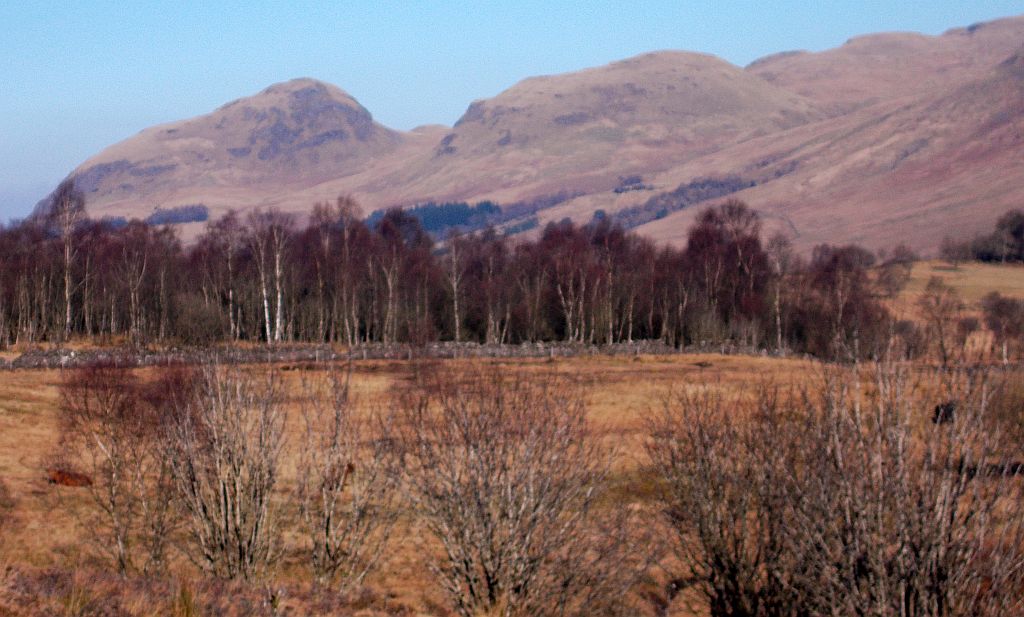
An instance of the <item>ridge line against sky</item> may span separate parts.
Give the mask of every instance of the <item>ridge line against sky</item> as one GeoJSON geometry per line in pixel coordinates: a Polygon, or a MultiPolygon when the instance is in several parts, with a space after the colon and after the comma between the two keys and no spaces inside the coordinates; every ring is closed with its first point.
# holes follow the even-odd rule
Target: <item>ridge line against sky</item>
{"type": "Polygon", "coordinates": [[[87,157],[147,127],[207,113],[229,101],[258,92],[270,84],[307,76],[337,85],[361,102],[381,124],[404,131],[423,124],[453,124],[472,100],[491,97],[527,77],[581,70],[654,50],[675,49],[713,54],[740,66],[766,55],[794,49],[818,51],[834,47],[855,36],[890,31],[911,31],[931,34],[1024,12],[1024,0],[937,0],[928,3],[873,0],[838,0],[828,3],[788,0],[774,2],[730,1],[577,2],[525,0],[516,3],[454,1],[441,3],[380,0],[376,2],[64,2],[9,2],[0,7],[0,81],[5,87],[0,106],[0,221],[25,215],[56,183],[87,157]]]}

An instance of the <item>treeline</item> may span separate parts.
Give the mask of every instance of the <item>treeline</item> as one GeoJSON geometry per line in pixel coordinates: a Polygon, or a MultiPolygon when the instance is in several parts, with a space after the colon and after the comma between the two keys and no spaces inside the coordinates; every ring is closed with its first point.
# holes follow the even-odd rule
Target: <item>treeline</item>
{"type": "Polygon", "coordinates": [[[910,274],[904,251],[894,253],[875,276],[873,254],[856,246],[818,246],[806,260],[781,235],[763,242],[758,214],[735,199],[705,211],[689,231],[686,249],[659,246],[604,219],[581,227],[566,221],[549,225],[533,240],[513,241],[491,229],[452,237],[437,245],[416,218],[396,208],[368,226],[351,198],[316,206],[303,226],[291,215],[272,210],[228,215],[208,223],[206,231],[186,247],[173,228],[134,221],[120,227],[86,219],[80,195],[62,186],[50,215],[0,230],[0,345],[66,340],[77,336],[125,339],[137,345],[163,341],[199,345],[220,341],[309,341],[357,344],[370,342],[422,344],[440,340],[473,341],[489,344],[546,341],[604,344],[653,338],[677,347],[728,344],[844,359],[877,355],[895,337],[913,353],[922,335],[911,322],[895,323],[881,302],[884,295],[895,293],[910,274]]]}
{"type": "Polygon", "coordinates": [[[948,237],[944,238],[940,251],[941,256],[952,263],[973,260],[994,263],[1024,263],[1024,210],[1011,210],[998,219],[993,232],[978,235],[974,239],[966,241],[957,241],[948,237]]]}

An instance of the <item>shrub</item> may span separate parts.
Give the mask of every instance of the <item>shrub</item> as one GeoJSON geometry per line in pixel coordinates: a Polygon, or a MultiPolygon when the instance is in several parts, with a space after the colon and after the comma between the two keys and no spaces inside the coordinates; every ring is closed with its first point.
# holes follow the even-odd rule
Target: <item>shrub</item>
{"type": "Polygon", "coordinates": [[[590,438],[581,389],[563,379],[503,373],[493,368],[473,371],[461,378],[454,373],[430,372],[405,396],[400,409],[400,436],[407,478],[405,489],[409,500],[425,520],[426,529],[443,547],[443,557],[428,565],[458,615],[582,615],[615,613],[640,569],[632,558],[627,528],[619,518],[605,526],[595,505],[609,470],[609,454],[590,438]]]}
{"type": "Polygon", "coordinates": [[[1008,457],[1013,451],[991,426],[986,378],[949,369],[919,382],[904,369],[883,362],[868,379],[856,369],[827,374],[818,388],[781,394],[777,388],[762,388],[753,399],[728,401],[710,392],[673,397],[654,419],[649,455],[666,488],[662,496],[667,521],[675,532],[683,563],[693,564],[692,575],[712,617],[731,615],[1007,615],[1024,608],[1024,514],[1014,505],[1022,498],[1018,464],[1008,457]],[[928,423],[935,400],[957,400],[956,415],[945,423],[928,423]]]}
{"type": "Polygon", "coordinates": [[[179,309],[174,313],[175,329],[184,344],[196,346],[208,346],[223,338],[227,330],[227,325],[221,307],[208,304],[197,294],[182,294],[176,298],[175,306],[179,309]]]}
{"type": "Polygon", "coordinates": [[[194,395],[178,402],[168,434],[164,452],[180,501],[187,514],[187,524],[191,539],[189,554],[194,562],[216,577],[251,580],[273,563],[278,554],[278,512],[271,503],[271,497],[278,480],[284,440],[285,417],[281,405],[281,391],[274,372],[267,372],[264,379],[253,378],[238,370],[211,365],[202,370],[194,395]]]}
{"type": "Polygon", "coordinates": [[[92,507],[85,519],[85,529],[98,549],[110,557],[121,575],[133,571],[142,557],[142,572],[151,572],[163,566],[172,522],[168,466],[159,451],[161,420],[154,408],[143,400],[139,383],[132,372],[113,363],[104,363],[68,372],[61,385],[61,447],[64,455],[72,457],[86,469],[86,474],[69,474],[65,471],[55,470],[65,485],[85,487],[90,494],[92,507]]]}
{"type": "Polygon", "coordinates": [[[390,532],[398,515],[396,454],[389,438],[392,432],[390,416],[378,413],[365,418],[359,414],[350,394],[347,375],[331,373],[326,379],[306,382],[307,403],[302,407],[306,430],[299,465],[298,495],[301,518],[309,538],[311,567],[318,582],[339,581],[344,589],[359,584],[381,558],[390,532]]]}

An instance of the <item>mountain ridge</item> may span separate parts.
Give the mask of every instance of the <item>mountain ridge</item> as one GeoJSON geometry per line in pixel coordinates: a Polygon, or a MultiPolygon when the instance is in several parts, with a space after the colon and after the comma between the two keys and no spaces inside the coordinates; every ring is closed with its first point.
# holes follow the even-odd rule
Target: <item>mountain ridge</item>
{"type": "MultiPolygon", "coordinates": [[[[83,189],[93,216],[144,216],[160,208],[204,203],[214,216],[233,208],[276,207],[303,215],[315,202],[350,193],[370,210],[436,200],[523,202],[562,194],[574,196],[538,214],[541,223],[567,216],[583,223],[599,209],[613,214],[699,178],[742,177],[757,184],[738,193],[770,218],[787,221],[799,242],[862,240],[871,245],[893,236],[878,223],[843,224],[846,212],[899,206],[912,222],[938,220],[907,200],[947,204],[950,220],[960,221],[974,211],[979,229],[989,225],[994,209],[1016,200],[1024,171],[1011,159],[1022,114],[1012,83],[1024,72],[1024,16],[950,30],[939,36],[898,33],[864,35],[824,52],[780,52],[738,67],[712,55],[672,50],[650,52],[582,71],[525,78],[492,98],[473,101],[453,126],[428,125],[401,132],[377,123],[370,112],[341,88],[307,77],[270,85],[254,95],[236,99],[202,116],[152,127],[87,159],[69,175],[83,189]],[[977,187],[963,177],[955,184],[934,183],[931,195],[918,179],[932,175],[962,175],[953,162],[974,170],[973,156],[1009,176],[993,184],[1003,187],[993,200],[992,182],[977,187]],[[624,177],[642,177],[641,190],[613,192],[624,177]]],[[[639,226],[640,231],[667,242],[681,242],[688,215],[685,211],[639,226]]],[[[908,243],[928,251],[939,244],[936,232],[914,229],[908,243]]],[[[185,236],[198,230],[185,224],[185,236]]]]}

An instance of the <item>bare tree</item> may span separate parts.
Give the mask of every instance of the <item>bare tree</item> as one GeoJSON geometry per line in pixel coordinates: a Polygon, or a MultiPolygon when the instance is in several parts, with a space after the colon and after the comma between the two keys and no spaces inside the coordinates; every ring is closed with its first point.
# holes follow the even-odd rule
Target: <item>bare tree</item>
{"type": "Polygon", "coordinates": [[[934,340],[939,352],[939,356],[943,367],[948,366],[953,359],[955,343],[956,326],[963,304],[956,290],[947,284],[939,277],[932,276],[929,280],[923,293],[916,303],[925,318],[930,339],[934,340]]]}
{"type": "Polygon", "coordinates": [[[616,601],[622,601],[636,573],[625,552],[628,536],[621,523],[602,529],[596,501],[609,470],[609,456],[590,436],[580,387],[563,379],[503,373],[493,368],[472,370],[461,379],[454,373],[431,372],[403,400],[400,433],[405,459],[407,497],[424,519],[427,531],[442,544],[444,558],[428,565],[459,615],[579,615],[611,612],[616,601]]]}
{"type": "Polygon", "coordinates": [[[885,251],[880,251],[879,258],[882,262],[877,271],[876,284],[887,297],[894,298],[902,291],[910,280],[914,264],[920,258],[906,245],[900,244],[893,248],[887,257],[883,258],[885,251]]]}
{"type": "Polygon", "coordinates": [[[1024,339],[1024,301],[1004,296],[994,290],[983,297],[981,303],[985,325],[992,333],[996,343],[1001,351],[1001,359],[1004,366],[1008,365],[1010,356],[1009,350],[1011,343],[1024,339]]]}
{"type": "Polygon", "coordinates": [[[125,241],[121,248],[122,252],[122,257],[120,265],[120,273],[123,284],[128,293],[129,325],[130,340],[136,345],[142,344],[145,330],[145,321],[144,300],[142,291],[150,261],[149,241],[149,229],[137,223],[126,230],[125,241]]]}
{"type": "Polygon", "coordinates": [[[248,243],[255,257],[259,276],[265,326],[265,334],[267,343],[283,341],[286,322],[284,311],[284,284],[287,255],[294,231],[294,217],[273,209],[266,212],[254,211],[249,218],[249,232],[248,243]],[[271,317],[271,306],[269,286],[272,279],[275,297],[273,321],[271,317]]]}
{"type": "Polygon", "coordinates": [[[957,241],[949,236],[945,236],[942,241],[940,246],[939,253],[940,257],[950,263],[954,269],[958,269],[960,263],[970,261],[974,256],[971,247],[971,241],[957,241]]]}
{"type": "Polygon", "coordinates": [[[278,482],[284,441],[285,416],[281,406],[280,384],[272,370],[257,378],[234,369],[211,365],[204,369],[197,383],[195,395],[179,403],[167,437],[166,451],[179,497],[187,513],[192,542],[190,557],[202,568],[218,577],[252,579],[277,558],[279,546],[278,512],[271,502],[273,491],[278,482]]]}
{"type": "Polygon", "coordinates": [[[64,304],[65,311],[64,320],[64,339],[69,338],[72,330],[72,269],[77,253],[74,241],[74,234],[78,227],[85,218],[85,202],[82,193],[76,190],[72,179],[67,179],[60,184],[54,194],[52,208],[48,214],[51,222],[56,228],[60,236],[63,248],[64,304]]]}
{"type": "Polygon", "coordinates": [[[311,543],[311,564],[316,580],[322,584],[336,579],[344,587],[359,584],[381,558],[389,535],[399,512],[396,501],[397,483],[395,451],[389,439],[392,429],[391,417],[382,413],[362,418],[350,397],[349,375],[332,372],[323,380],[306,383],[307,403],[303,408],[306,430],[299,470],[298,490],[300,513],[311,543]]]}
{"type": "Polygon", "coordinates": [[[85,525],[96,546],[110,557],[121,575],[136,570],[140,550],[143,554],[142,571],[148,573],[164,565],[169,535],[173,525],[169,470],[156,445],[160,422],[153,409],[142,400],[139,383],[128,370],[111,365],[100,365],[74,371],[67,375],[61,387],[62,449],[77,457],[85,467],[92,482],[87,485],[94,510],[85,520],[85,525]]]}
{"type": "Polygon", "coordinates": [[[798,269],[799,259],[793,248],[791,240],[783,234],[777,233],[770,238],[766,248],[769,264],[774,274],[772,300],[772,309],[776,339],[775,343],[776,353],[780,355],[784,354],[783,331],[783,289],[790,281],[794,271],[798,269]]]}
{"type": "Polygon", "coordinates": [[[454,340],[457,343],[461,341],[461,326],[463,318],[460,308],[460,300],[463,292],[462,285],[464,277],[464,267],[461,255],[463,241],[458,233],[451,233],[448,238],[447,245],[448,250],[447,281],[451,290],[453,330],[454,340]]]}

